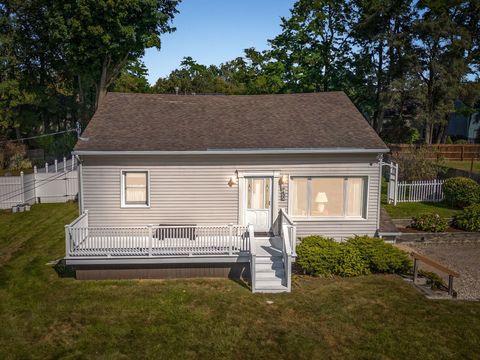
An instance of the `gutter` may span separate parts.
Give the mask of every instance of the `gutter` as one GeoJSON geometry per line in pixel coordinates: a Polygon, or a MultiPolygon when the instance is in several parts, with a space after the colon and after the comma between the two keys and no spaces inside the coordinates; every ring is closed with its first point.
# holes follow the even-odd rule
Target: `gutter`
{"type": "Polygon", "coordinates": [[[241,155],[252,154],[372,154],[387,153],[391,150],[387,148],[370,149],[360,148],[334,148],[312,149],[313,148],[299,149],[294,149],[219,149],[184,151],[162,151],[158,150],[120,151],[88,150],[77,150],[72,152],[73,155],[157,155],[232,155],[237,154],[241,155]]]}

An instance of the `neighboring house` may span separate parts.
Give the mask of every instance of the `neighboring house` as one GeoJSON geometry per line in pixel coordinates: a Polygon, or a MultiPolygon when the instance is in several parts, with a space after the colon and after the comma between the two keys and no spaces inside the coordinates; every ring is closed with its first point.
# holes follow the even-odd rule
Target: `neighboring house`
{"type": "MultiPolygon", "coordinates": [[[[478,140],[478,132],[480,128],[480,113],[476,112],[469,115],[465,115],[459,112],[450,113],[447,131],[447,135],[454,138],[465,139],[470,143],[476,143],[478,140]]],[[[455,109],[461,109],[465,107],[462,101],[458,100],[455,103],[455,109]]]]}
{"type": "Polygon", "coordinates": [[[343,92],[302,94],[241,96],[192,96],[109,93],[88,125],[74,151],[80,162],[79,169],[80,186],[79,199],[81,216],[66,228],[66,263],[76,267],[78,278],[232,276],[251,276],[252,291],[290,291],[291,262],[295,259],[296,239],[312,234],[320,234],[341,240],[356,234],[375,235],[379,227],[381,155],[389,150],[343,92]]]}

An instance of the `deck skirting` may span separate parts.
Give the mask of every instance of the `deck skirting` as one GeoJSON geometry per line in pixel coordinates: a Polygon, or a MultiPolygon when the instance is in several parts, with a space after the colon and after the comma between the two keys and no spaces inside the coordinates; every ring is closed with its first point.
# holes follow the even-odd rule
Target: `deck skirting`
{"type": "Polygon", "coordinates": [[[76,265],[71,267],[75,270],[75,277],[79,280],[95,280],[118,279],[169,279],[192,278],[227,278],[248,281],[250,280],[250,267],[249,263],[241,262],[239,263],[199,263],[177,264],[139,264],[135,265],[131,264],[99,265],[76,265]]]}

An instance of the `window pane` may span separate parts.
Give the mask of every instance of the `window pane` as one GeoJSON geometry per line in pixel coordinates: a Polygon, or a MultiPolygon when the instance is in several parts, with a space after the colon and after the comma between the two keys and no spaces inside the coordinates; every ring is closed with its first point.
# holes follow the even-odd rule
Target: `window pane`
{"type": "Polygon", "coordinates": [[[148,205],[147,198],[147,179],[148,175],[147,172],[124,172],[125,190],[125,204],[139,204],[148,205]]]}
{"type": "Polygon", "coordinates": [[[360,217],[363,216],[364,194],[364,178],[349,178],[347,186],[347,216],[356,216],[360,217]]]}
{"type": "Polygon", "coordinates": [[[146,189],[145,187],[143,188],[127,188],[126,191],[126,202],[129,203],[139,203],[146,204],[146,189]]]}
{"type": "Polygon", "coordinates": [[[147,179],[147,174],[143,172],[127,172],[126,175],[126,186],[141,186],[146,187],[147,179]]]}
{"type": "Polygon", "coordinates": [[[291,181],[291,192],[290,196],[292,197],[291,205],[292,203],[292,216],[307,216],[308,207],[307,192],[308,194],[307,188],[308,180],[305,178],[292,178],[291,181]]]}
{"type": "Polygon", "coordinates": [[[344,183],[344,178],[313,178],[311,181],[311,216],[343,216],[344,183]]]}
{"type": "Polygon", "coordinates": [[[246,181],[248,181],[248,188],[247,207],[250,209],[264,209],[266,204],[265,187],[266,187],[265,183],[269,180],[261,178],[250,178],[246,181]]]}

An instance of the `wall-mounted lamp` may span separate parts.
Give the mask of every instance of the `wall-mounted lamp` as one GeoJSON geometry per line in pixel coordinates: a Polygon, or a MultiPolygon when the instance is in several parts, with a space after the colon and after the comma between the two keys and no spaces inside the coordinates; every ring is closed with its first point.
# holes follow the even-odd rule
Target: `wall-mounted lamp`
{"type": "Polygon", "coordinates": [[[237,176],[231,176],[228,182],[228,186],[231,187],[238,184],[238,180],[237,176]]]}
{"type": "Polygon", "coordinates": [[[282,175],[279,180],[280,190],[280,195],[281,201],[285,201],[286,199],[286,193],[288,185],[288,175],[282,175]]]}

